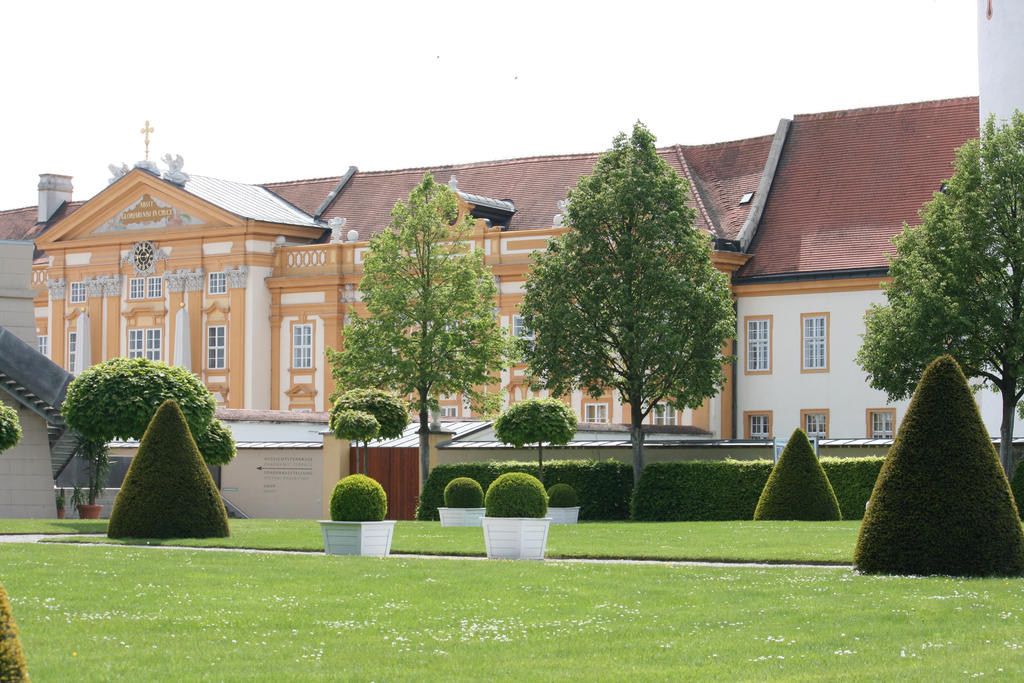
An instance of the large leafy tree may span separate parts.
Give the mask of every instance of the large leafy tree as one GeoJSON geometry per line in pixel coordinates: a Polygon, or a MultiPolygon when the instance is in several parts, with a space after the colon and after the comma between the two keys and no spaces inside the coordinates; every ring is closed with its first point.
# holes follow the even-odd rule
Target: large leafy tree
{"type": "Polygon", "coordinates": [[[867,319],[863,344],[856,358],[875,388],[886,391],[892,400],[909,397],[928,362],[942,354],[952,354],[968,378],[989,385],[1002,395],[1000,462],[1009,477],[1013,469],[1012,443],[1014,414],[1024,395],[1024,114],[1017,111],[1006,125],[998,125],[991,117],[982,128],[980,140],[967,141],[957,152],[954,175],[921,211],[921,226],[907,227],[893,240],[897,255],[889,257],[891,281],[886,287],[887,304],[873,306],[867,319]]]}
{"type": "Polygon", "coordinates": [[[368,314],[364,319],[354,312],[346,328],[343,351],[327,350],[335,383],[343,389],[373,385],[413,397],[412,406],[418,413],[421,469],[424,482],[429,471],[429,409],[436,406],[440,394],[462,393],[479,412],[494,412],[501,396],[486,391],[493,374],[506,367],[515,348],[493,312],[497,292],[492,273],[484,265],[482,252],[468,242],[473,223],[471,215],[459,218],[457,195],[427,174],[406,200],[395,203],[390,228],[372,237],[359,289],[368,314]]]}
{"type": "Polygon", "coordinates": [[[595,398],[612,389],[629,405],[635,481],[643,468],[643,420],[661,400],[677,408],[698,407],[705,398],[715,395],[724,384],[725,342],[734,335],[734,315],[726,276],[712,265],[709,236],[694,226],[694,211],[686,206],[690,186],[657,154],[654,136],[638,121],[629,137],[621,133],[594,167],[593,175],[581,178],[577,187],[568,192],[568,232],[550,241],[547,250],[536,255],[522,306],[523,322],[536,332],[536,344],[526,352],[531,376],[559,396],[579,387],[595,398]]]}

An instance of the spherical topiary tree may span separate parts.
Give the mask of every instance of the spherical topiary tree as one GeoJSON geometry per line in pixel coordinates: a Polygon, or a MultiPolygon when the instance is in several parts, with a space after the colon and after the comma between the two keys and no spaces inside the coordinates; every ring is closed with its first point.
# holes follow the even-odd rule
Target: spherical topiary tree
{"type": "Polygon", "coordinates": [[[496,478],[488,488],[485,498],[486,517],[495,517],[543,518],[547,514],[548,503],[547,494],[539,480],[531,475],[519,472],[504,473],[496,478]]]}
{"type": "Polygon", "coordinates": [[[227,537],[229,533],[228,519],[222,499],[192,437],[182,411],[172,398],[160,406],[142,437],[137,453],[132,461],[114,505],[108,527],[108,537],[113,538],[190,538],[227,537]]]}
{"type": "Polygon", "coordinates": [[[579,498],[576,490],[568,484],[562,483],[557,483],[550,487],[547,492],[549,507],[574,507],[579,506],[579,498]]]}
{"type": "Polygon", "coordinates": [[[363,441],[363,460],[361,469],[357,456],[356,465],[357,473],[360,469],[364,474],[367,469],[367,442],[379,434],[380,425],[378,421],[372,414],[360,410],[346,409],[339,409],[337,404],[331,409],[329,427],[335,437],[355,442],[363,441]]]}
{"type": "Polygon", "coordinates": [[[445,506],[451,508],[476,508],[483,507],[484,493],[479,483],[470,477],[458,477],[449,481],[444,490],[443,495],[445,506]]]}
{"type": "Polygon", "coordinates": [[[854,555],[854,565],[861,572],[922,575],[939,574],[965,576],[1024,574],[1024,535],[1008,483],[967,381],[956,361],[948,355],[934,360],[925,370],[876,481],[861,527],[854,555]]]}
{"type": "Polygon", "coordinates": [[[175,399],[194,439],[204,432],[213,418],[216,406],[214,397],[198,378],[186,369],[142,358],[115,358],[92,366],[69,383],[62,411],[65,422],[87,439],[109,441],[116,438],[141,438],[158,408],[168,399],[175,399]]]}
{"type": "Polygon", "coordinates": [[[332,521],[383,521],[387,513],[387,498],[386,493],[382,487],[376,480],[361,474],[354,474],[341,479],[334,488],[330,501],[330,512],[332,521]]]}
{"type": "Polygon", "coordinates": [[[26,663],[18,635],[18,629],[15,623],[7,595],[2,583],[0,583],[0,681],[13,683],[29,680],[26,663]]]}
{"type": "Polygon", "coordinates": [[[389,392],[374,388],[358,388],[336,394],[331,408],[330,427],[338,438],[363,442],[363,472],[367,472],[367,442],[374,438],[393,439],[401,436],[409,422],[409,408],[405,401],[389,392]],[[360,420],[350,416],[345,416],[344,421],[348,426],[343,433],[352,435],[347,437],[335,429],[336,415],[343,411],[356,411],[369,414],[376,420],[377,429],[370,434],[368,424],[360,424],[360,420]]]}
{"type": "Polygon", "coordinates": [[[497,439],[521,449],[526,444],[537,443],[538,451],[539,479],[543,482],[543,443],[547,442],[553,445],[562,445],[570,442],[577,430],[577,419],[574,411],[562,401],[554,398],[529,398],[512,405],[498,417],[494,424],[494,432],[497,439]]]}
{"type": "Polygon", "coordinates": [[[226,465],[232,461],[237,453],[236,444],[231,430],[221,421],[217,419],[212,419],[208,426],[196,440],[196,444],[204,461],[207,465],[214,466],[226,465]]]}
{"type": "Polygon", "coordinates": [[[788,520],[817,521],[840,520],[841,514],[837,498],[831,484],[804,431],[798,428],[792,434],[771,473],[763,489],[754,513],[754,520],[788,520]]]}
{"type": "Polygon", "coordinates": [[[0,453],[15,446],[20,440],[22,436],[22,431],[20,425],[20,421],[16,410],[0,402],[0,453]]]}

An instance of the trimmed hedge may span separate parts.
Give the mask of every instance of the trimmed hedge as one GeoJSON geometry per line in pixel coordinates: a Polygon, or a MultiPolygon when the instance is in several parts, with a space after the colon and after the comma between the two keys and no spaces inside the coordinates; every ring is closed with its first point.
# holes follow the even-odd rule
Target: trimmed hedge
{"type": "Polygon", "coordinates": [[[1003,575],[1016,576],[1024,575],[1024,534],[1010,488],[963,371],[950,355],[938,357],[924,371],[872,492],[871,503],[862,523],[853,559],[856,570],[868,573],[971,576],[1003,575]]]}
{"type": "Polygon", "coordinates": [[[338,481],[333,490],[329,506],[332,521],[383,521],[387,513],[387,496],[382,486],[375,480],[363,474],[352,474],[338,481]]]}
{"type": "MultiPolygon", "coordinates": [[[[601,461],[556,460],[544,463],[545,484],[567,483],[580,494],[580,520],[629,520],[630,499],[632,494],[632,465],[611,460],[601,461]]],[[[535,476],[539,473],[537,463],[511,462],[487,462],[440,465],[432,469],[420,495],[416,518],[422,521],[439,519],[437,508],[443,505],[443,492],[446,485],[456,477],[468,477],[478,481],[485,490],[500,475],[507,472],[524,472],[535,476]]]]}
{"type": "Polygon", "coordinates": [[[451,508],[478,508],[483,507],[484,497],[484,492],[479,483],[469,477],[459,477],[450,481],[444,490],[444,498],[445,506],[451,508]]]}
{"type": "Polygon", "coordinates": [[[798,427],[790,437],[768,479],[757,504],[753,518],[755,521],[772,520],[830,521],[842,519],[836,496],[829,480],[804,431],[798,427]]]}
{"type": "Polygon", "coordinates": [[[157,410],[144,434],[115,501],[108,526],[108,538],[199,538],[226,537],[230,535],[227,514],[219,492],[191,434],[184,415],[175,400],[169,398],[157,410]]]}
{"type": "Polygon", "coordinates": [[[579,505],[579,498],[576,490],[567,484],[559,483],[552,486],[547,490],[549,507],[575,507],[579,505]]]}
{"type": "Polygon", "coordinates": [[[1016,465],[1011,481],[1010,479],[1011,490],[1013,494],[1018,511],[1019,516],[1024,520],[1024,460],[1016,465]]]}
{"type": "MultiPolygon", "coordinates": [[[[771,473],[773,463],[768,460],[746,461],[725,460],[721,461],[692,461],[648,464],[643,472],[633,499],[633,519],[640,521],[727,521],[752,519],[760,496],[771,473]]],[[[834,489],[843,519],[861,519],[884,459],[879,457],[863,458],[822,458],[821,463],[834,489]]]]}
{"type": "Polygon", "coordinates": [[[18,629],[13,617],[7,595],[1,582],[0,585],[0,681],[9,682],[29,681],[26,664],[18,635],[18,629]]]}
{"type": "Polygon", "coordinates": [[[534,476],[520,472],[508,472],[500,476],[488,487],[485,497],[486,517],[520,518],[544,518],[547,512],[547,495],[542,483],[534,476]]]}

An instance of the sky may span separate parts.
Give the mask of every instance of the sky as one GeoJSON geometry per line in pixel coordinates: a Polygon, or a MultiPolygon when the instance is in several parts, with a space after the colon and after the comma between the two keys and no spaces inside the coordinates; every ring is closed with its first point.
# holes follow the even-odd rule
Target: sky
{"type": "Polygon", "coordinates": [[[73,175],[74,200],[88,199],[106,188],[110,164],[133,164],[144,157],[143,124],[151,122],[150,159],[182,155],[185,172],[248,183],[341,176],[350,165],[366,171],[606,150],[617,133],[644,121],[662,145],[710,143],[773,134],[781,117],[978,94],[976,2],[972,0],[802,0],[700,0],[545,2],[307,2],[266,3],[217,1],[140,2],[10,2],[0,43],[0,84],[4,92],[0,131],[0,210],[36,205],[38,173],[73,175]]]}

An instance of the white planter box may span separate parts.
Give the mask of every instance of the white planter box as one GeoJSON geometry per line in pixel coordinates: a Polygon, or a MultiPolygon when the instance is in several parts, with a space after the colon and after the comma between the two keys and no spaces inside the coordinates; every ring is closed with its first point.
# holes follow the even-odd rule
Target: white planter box
{"type": "Polygon", "coordinates": [[[492,559],[526,559],[543,560],[549,528],[551,522],[551,518],[500,518],[483,516],[481,520],[485,541],[487,556],[492,559]]]}
{"type": "Polygon", "coordinates": [[[548,516],[552,519],[551,524],[577,524],[580,506],[568,507],[548,507],[548,516]]]}
{"type": "Polygon", "coordinates": [[[476,508],[457,508],[439,507],[438,510],[442,527],[469,526],[481,526],[480,519],[484,516],[486,509],[482,507],[476,508]]]}
{"type": "Polygon", "coordinates": [[[389,556],[395,520],[355,522],[320,520],[325,550],[326,554],[355,555],[383,557],[389,556]]]}

